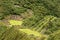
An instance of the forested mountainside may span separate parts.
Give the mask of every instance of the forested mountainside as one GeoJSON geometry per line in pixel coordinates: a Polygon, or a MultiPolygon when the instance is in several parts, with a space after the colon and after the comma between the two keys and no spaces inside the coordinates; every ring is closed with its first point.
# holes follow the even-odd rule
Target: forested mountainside
{"type": "Polygon", "coordinates": [[[0,0],[0,40],[60,40],[60,0],[0,0]]]}

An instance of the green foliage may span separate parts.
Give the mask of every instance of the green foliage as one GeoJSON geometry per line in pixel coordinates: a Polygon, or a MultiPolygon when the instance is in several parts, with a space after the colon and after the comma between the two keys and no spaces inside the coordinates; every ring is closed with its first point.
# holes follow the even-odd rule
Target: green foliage
{"type": "Polygon", "coordinates": [[[0,0],[0,20],[4,20],[6,16],[13,15],[17,15],[21,16],[22,19],[23,17],[23,25],[22,23],[21,28],[30,29],[41,33],[48,36],[47,37],[46,39],[42,38],[43,39],[35,39],[37,38],[39,37],[34,38],[33,36],[31,39],[30,35],[24,34],[26,33],[19,32],[19,31],[16,26],[12,27],[14,26],[10,27],[11,26],[6,27],[5,24],[0,22],[0,40],[56,40],[60,40],[60,0],[0,0]]]}

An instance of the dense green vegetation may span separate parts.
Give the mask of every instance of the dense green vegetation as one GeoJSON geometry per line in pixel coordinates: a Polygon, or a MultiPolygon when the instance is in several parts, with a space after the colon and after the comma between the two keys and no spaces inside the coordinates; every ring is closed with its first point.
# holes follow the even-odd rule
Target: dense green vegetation
{"type": "MultiPolygon", "coordinates": [[[[60,40],[60,0],[0,0],[0,40],[60,40]],[[10,23],[9,26],[7,22],[7,26],[5,22],[4,24],[4,21],[8,21],[14,19],[17,14],[18,16],[22,18],[23,24],[19,26],[20,25],[10,26],[10,23]],[[37,35],[37,37],[33,35],[28,35],[25,33],[18,30],[19,29],[32,29],[30,30],[36,31],[42,34],[48,36],[46,37],[38,37],[37,35]],[[12,16],[11,17],[9,20],[8,16],[12,16]],[[15,15],[14,17],[11,15],[15,15]]],[[[19,17],[18,19],[20,19],[19,17]]]]}

